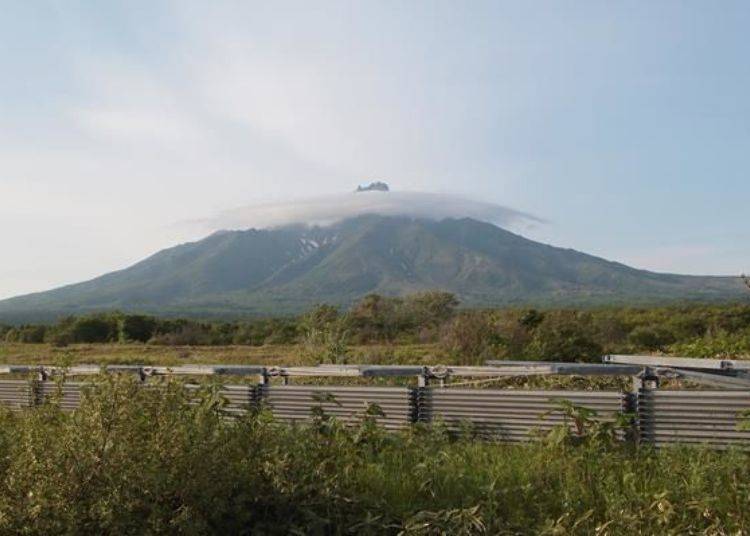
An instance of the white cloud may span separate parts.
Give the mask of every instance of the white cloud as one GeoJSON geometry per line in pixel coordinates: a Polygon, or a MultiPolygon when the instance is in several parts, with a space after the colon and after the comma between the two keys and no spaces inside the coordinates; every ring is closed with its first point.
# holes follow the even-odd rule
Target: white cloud
{"type": "Polygon", "coordinates": [[[68,115],[72,122],[94,137],[105,141],[172,144],[199,140],[206,129],[201,127],[198,115],[194,113],[195,103],[189,99],[184,87],[176,87],[168,82],[160,73],[135,65],[116,57],[87,57],[77,62],[75,70],[84,88],[85,102],[70,109],[68,115]]]}
{"type": "Polygon", "coordinates": [[[740,247],[732,247],[722,243],[705,243],[701,242],[686,244],[664,244],[658,247],[641,247],[637,249],[620,250],[610,253],[613,257],[628,265],[663,273],[674,273],[698,275],[722,275],[735,276],[748,269],[745,264],[746,254],[745,249],[740,247]]]}
{"type": "Polygon", "coordinates": [[[494,203],[473,200],[453,195],[423,192],[401,191],[381,192],[370,191],[317,197],[285,202],[255,204],[224,212],[215,217],[194,222],[209,230],[277,227],[296,223],[326,225],[348,218],[366,214],[377,214],[387,216],[403,216],[432,219],[459,218],[468,217],[491,222],[503,227],[523,227],[544,221],[538,217],[494,203]]]}
{"type": "Polygon", "coordinates": [[[120,140],[144,142],[150,143],[157,142],[171,143],[195,140],[199,138],[199,131],[182,116],[165,113],[156,109],[98,108],[100,109],[80,110],[76,112],[77,119],[84,128],[97,135],[102,135],[120,140]]]}

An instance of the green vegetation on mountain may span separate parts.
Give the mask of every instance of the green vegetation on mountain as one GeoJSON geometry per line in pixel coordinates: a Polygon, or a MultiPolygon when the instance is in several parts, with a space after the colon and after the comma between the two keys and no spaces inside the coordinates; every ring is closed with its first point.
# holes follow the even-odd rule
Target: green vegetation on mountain
{"type": "Polygon", "coordinates": [[[636,269],[579,252],[537,243],[490,224],[470,219],[433,221],[398,217],[362,216],[325,227],[292,226],[278,229],[218,232],[200,241],[166,249],[129,268],[82,283],[0,302],[0,320],[29,321],[101,310],[116,310],[160,314],[203,316],[275,315],[299,312],[317,303],[348,305],[370,292],[391,296],[436,289],[453,292],[466,307],[485,307],[530,305],[543,306],[654,303],[669,301],[727,301],[746,297],[740,278],[660,274],[636,269]]]}

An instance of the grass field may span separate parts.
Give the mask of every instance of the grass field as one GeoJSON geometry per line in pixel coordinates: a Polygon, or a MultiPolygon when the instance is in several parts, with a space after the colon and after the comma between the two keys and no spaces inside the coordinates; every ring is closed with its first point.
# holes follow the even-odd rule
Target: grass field
{"type": "MultiPolygon", "coordinates": [[[[0,343],[0,363],[45,364],[85,364],[126,364],[171,365],[202,363],[264,365],[270,366],[281,365],[313,365],[317,359],[314,352],[302,345],[230,346],[159,346],[140,344],[77,344],[59,348],[48,344],[0,343]]],[[[369,345],[365,346],[354,346],[348,349],[348,361],[353,363],[396,364],[400,363],[449,364],[450,358],[435,345],[369,345]]]]}

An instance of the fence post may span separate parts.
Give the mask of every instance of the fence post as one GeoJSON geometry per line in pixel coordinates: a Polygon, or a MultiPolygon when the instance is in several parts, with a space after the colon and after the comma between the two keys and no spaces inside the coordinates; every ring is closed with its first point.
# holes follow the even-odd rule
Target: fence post
{"type": "Polygon", "coordinates": [[[429,388],[429,375],[426,369],[418,376],[418,379],[417,387],[410,390],[410,402],[412,405],[412,422],[416,423],[421,422],[428,422],[429,419],[425,412],[426,398],[429,388]]]}
{"type": "Polygon", "coordinates": [[[630,441],[636,444],[640,443],[640,414],[638,401],[643,384],[643,380],[641,376],[632,376],[632,386],[631,391],[625,393],[624,402],[624,412],[634,415],[630,421],[630,428],[626,433],[625,440],[630,441]]]}
{"type": "Polygon", "coordinates": [[[48,380],[48,371],[43,366],[39,366],[35,379],[30,380],[30,398],[29,403],[30,407],[41,405],[44,403],[44,396],[43,383],[48,380]]]}
{"type": "Polygon", "coordinates": [[[651,416],[644,414],[642,400],[650,391],[658,389],[660,384],[660,379],[652,367],[645,367],[640,375],[633,377],[633,392],[629,395],[632,399],[632,406],[635,416],[634,438],[637,443],[641,442],[649,435],[644,433],[650,422],[651,416]]]}
{"type": "Polygon", "coordinates": [[[258,382],[254,388],[253,398],[254,410],[259,411],[263,409],[263,401],[265,389],[269,382],[269,375],[268,370],[264,367],[258,377],[258,382]]]}

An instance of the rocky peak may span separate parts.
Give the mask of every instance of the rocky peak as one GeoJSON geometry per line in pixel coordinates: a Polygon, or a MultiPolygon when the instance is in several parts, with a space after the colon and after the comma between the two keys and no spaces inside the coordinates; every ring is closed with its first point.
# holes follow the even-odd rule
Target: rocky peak
{"type": "Polygon", "coordinates": [[[375,191],[389,192],[389,187],[387,183],[380,181],[375,181],[365,186],[359,185],[356,190],[356,192],[375,191]]]}

